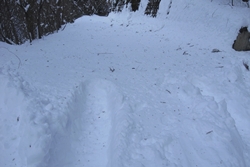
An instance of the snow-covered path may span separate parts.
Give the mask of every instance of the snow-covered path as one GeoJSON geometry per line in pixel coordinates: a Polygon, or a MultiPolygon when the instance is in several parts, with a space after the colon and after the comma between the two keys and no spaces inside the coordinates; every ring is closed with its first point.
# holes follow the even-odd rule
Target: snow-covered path
{"type": "MultiPolygon", "coordinates": [[[[185,1],[172,1],[170,12],[166,20],[166,12],[164,8],[159,8],[159,18],[149,18],[138,13],[130,13],[112,14],[106,18],[94,16],[80,18],[73,24],[69,25],[62,31],[39,40],[19,46],[10,46],[0,42],[0,115],[0,166],[9,167],[119,167],[151,167],[176,166],[180,167],[201,166],[246,167],[250,166],[250,83],[250,74],[243,64],[250,62],[249,52],[236,52],[231,49],[231,44],[238,32],[238,27],[243,25],[247,17],[244,13],[249,12],[243,8],[234,8],[214,2],[201,2],[197,0],[185,1]],[[217,48],[221,52],[211,52],[217,48]]],[[[166,1],[167,6],[171,1],[166,1]]]]}

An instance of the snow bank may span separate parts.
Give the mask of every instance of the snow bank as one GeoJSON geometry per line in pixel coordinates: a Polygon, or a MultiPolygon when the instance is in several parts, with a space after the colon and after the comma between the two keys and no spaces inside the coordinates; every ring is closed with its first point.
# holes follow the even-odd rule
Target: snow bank
{"type": "MultiPolygon", "coordinates": [[[[9,78],[5,76],[0,72],[0,95],[1,93],[0,100],[0,116],[1,114],[0,120],[1,124],[0,125],[0,148],[1,152],[0,157],[0,166],[4,166],[8,167],[13,166],[17,164],[19,165],[22,160],[19,153],[20,153],[19,147],[22,134],[22,132],[20,132],[20,128],[21,124],[25,121],[26,115],[22,113],[25,111],[27,105],[27,101],[25,101],[25,96],[21,91],[17,90],[9,80],[9,78]]],[[[26,151],[28,148],[27,146],[26,151]]],[[[20,166],[24,166],[24,163],[23,165],[20,166]]]]}
{"type": "Polygon", "coordinates": [[[28,97],[32,94],[28,83],[23,80],[15,71],[9,68],[2,68],[0,71],[0,109],[1,115],[0,122],[2,122],[0,126],[1,141],[1,145],[0,166],[13,166],[17,165],[21,167],[24,166],[36,166],[42,161],[44,152],[46,152],[43,139],[44,140],[50,136],[46,136],[43,130],[41,123],[45,122],[37,118],[39,110],[37,110],[39,108],[32,108],[36,110],[33,110],[30,106],[32,100],[28,97]]]}
{"type": "Polygon", "coordinates": [[[53,134],[53,122],[60,114],[60,112],[54,112],[54,105],[57,103],[51,104],[50,100],[39,93],[33,88],[13,69],[7,66],[0,69],[0,107],[1,117],[0,119],[2,123],[0,126],[1,138],[0,136],[1,144],[0,166],[9,166],[32,167],[45,166],[49,158],[48,155],[51,145],[51,141],[53,134]]]}
{"type": "Polygon", "coordinates": [[[180,128],[177,133],[181,136],[185,136],[185,139],[177,137],[179,142],[173,142],[175,146],[173,148],[180,147],[181,152],[185,153],[182,158],[185,162],[185,159],[192,159],[196,161],[192,162],[188,161],[184,164],[191,164],[191,166],[200,165],[208,166],[212,162],[215,164],[223,166],[246,166],[247,155],[247,151],[246,146],[240,135],[233,119],[228,111],[227,102],[224,100],[218,102],[214,100],[214,97],[210,96],[202,95],[200,88],[188,83],[183,84],[185,85],[180,85],[180,90],[178,93],[178,97],[180,98],[180,102],[186,107],[180,114],[187,119],[182,119],[186,121],[181,123],[180,128]]]}

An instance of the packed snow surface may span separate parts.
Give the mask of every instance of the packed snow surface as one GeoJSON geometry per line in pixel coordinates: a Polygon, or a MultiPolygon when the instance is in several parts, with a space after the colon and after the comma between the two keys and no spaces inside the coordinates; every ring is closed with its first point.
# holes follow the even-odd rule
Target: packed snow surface
{"type": "MultiPolygon", "coordinates": [[[[216,1],[184,0],[162,2],[157,19],[143,15],[143,9],[131,14],[125,10],[121,13],[112,13],[107,17],[85,16],[68,25],[57,33],[20,46],[12,46],[0,42],[0,167],[140,167],[250,167],[250,73],[247,67],[250,62],[249,52],[237,52],[232,49],[232,44],[236,37],[241,26],[250,26],[249,9],[242,1],[235,1],[235,6],[231,6],[227,0],[216,1]]],[[[145,8],[146,1],[142,1],[140,8],[145,8]]]]}

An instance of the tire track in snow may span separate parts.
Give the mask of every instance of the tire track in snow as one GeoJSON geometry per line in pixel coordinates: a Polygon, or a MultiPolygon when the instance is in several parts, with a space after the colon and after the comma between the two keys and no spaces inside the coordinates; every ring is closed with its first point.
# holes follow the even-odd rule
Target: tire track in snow
{"type": "Polygon", "coordinates": [[[115,85],[110,82],[99,79],[86,81],[80,85],[69,104],[66,127],[63,133],[59,134],[55,137],[54,144],[51,153],[51,159],[48,166],[61,166],[59,167],[68,166],[86,166],[90,167],[107,166],[111,167],[114,166],[121,166],[119,159],[126,147],[126,135],[130,132],[126,130],[130,123],[131,123],[128,116],[130,109],[124,100],[123,96],[118,91],[115,85]]]}

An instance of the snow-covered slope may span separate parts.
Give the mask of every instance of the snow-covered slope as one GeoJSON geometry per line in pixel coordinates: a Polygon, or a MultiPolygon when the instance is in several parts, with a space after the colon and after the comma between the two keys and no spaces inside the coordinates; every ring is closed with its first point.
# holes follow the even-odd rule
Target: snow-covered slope
{"type": "Polygon", "coordinates": [[[226,0],[218,2],[214,1],[185,0],[171,1],[171,8],[163,8],[170,5],[170,1],[165,1],[160,5],[158,18],[152,18],[142,15],[145,2],[141,4],[141,10],[134,13],[125,12],[112,14],[107,17],[88,16],[78,19],[74,24],[68,25],[64,30],[36,41],[19,46],[11,46],[0,42],[0,114],[0,166],[7,167],[114,167],[186,167],[201,166],[246,167],[250,166],[250,73],[243,64],[249,61],[249,52],[236,52],[231,47],[240,27],[249,25],[249,10],[242,1],[236,1],[233,8],[226,0]],[[221,52],[211,52],[216,48],[221,52]]]}

